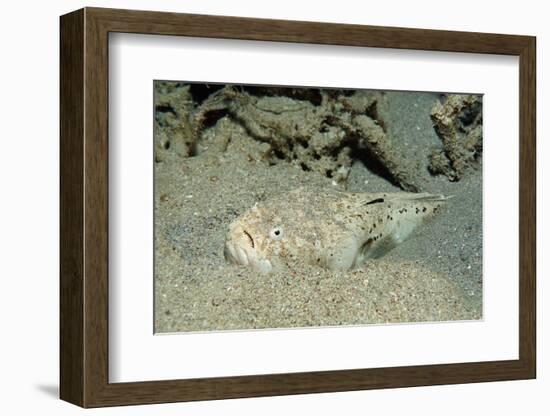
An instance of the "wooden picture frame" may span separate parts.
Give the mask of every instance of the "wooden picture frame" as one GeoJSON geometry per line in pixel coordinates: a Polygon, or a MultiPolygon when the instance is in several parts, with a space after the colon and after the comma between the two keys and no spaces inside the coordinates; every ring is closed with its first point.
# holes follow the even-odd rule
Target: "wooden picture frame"
{"type": "Polygon", "coordinates": [[[60,395],[62,399],[83,407],[93,407],[342,391],[536,378],[536,291],[535,286],[536,220],[535,109],[536,41],[534,37],[509,35],[443,31],[214,16],[91,8],[86,8],[61,16],[61,160],[60,324],[60,395]],[[108,377],[108,137],[108,36],[111,32],[306,43],[510,55],[519,56],[520,75],[519,86],[520,141],[519,146],[520,174],[519,199],[520,203],[519,302],[519,360],[513,360],[280,374],[122,383],[110,383],[108,377]]]}

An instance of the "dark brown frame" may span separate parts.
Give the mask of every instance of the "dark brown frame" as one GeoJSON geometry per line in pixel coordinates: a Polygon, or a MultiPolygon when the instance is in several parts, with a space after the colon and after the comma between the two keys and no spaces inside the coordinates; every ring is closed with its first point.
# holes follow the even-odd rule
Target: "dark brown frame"
{"type": "Polygon", "coordinates": [[[536,378],[535,269],[536,229],[535,109],[536,103],[536,38],[527,36],[442,31],[199,15],[89,8],[84,8],[61,17],[61,154],[60,324],[60,395],[63,400],[85,407],[91,407],[325,392],[536,378]],[[280,374],[126,383],[109,383],[108,376],[108,41],[109,32],[118,32],[274,41],[510,55],[519,56],[520,68],[520,143],[520,177],[519,198],[520,202],[519,333],[519,360],[280,374]]]}

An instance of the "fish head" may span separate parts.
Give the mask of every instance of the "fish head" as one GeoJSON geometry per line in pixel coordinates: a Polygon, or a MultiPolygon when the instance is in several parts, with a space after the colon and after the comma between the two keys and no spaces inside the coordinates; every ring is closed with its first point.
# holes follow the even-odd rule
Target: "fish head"
{"type": "Polygon", "coordinates": [[[283,221],[280,217],[272,215],[269,210],[262,207],[257,204],[230,224],[225,243],[224,251],[224,255],[227,260],[233,263],[248,266],[262,273],[268,273],[272,271],[275,265],[278,256],[284,248],[286,237],[283,221]]]}

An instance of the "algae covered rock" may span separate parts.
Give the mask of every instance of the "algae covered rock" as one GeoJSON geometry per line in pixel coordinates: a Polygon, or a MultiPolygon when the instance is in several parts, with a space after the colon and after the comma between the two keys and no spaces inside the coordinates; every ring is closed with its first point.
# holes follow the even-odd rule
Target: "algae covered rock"
{"type": "Polygon", "coordinates": [[[191,123],[188,116],[193,106],[193,99],[190,93],[190,86],[176,82],[155,82],[155,120],[154,125],[155,147],[155,159],[158,163],[173,154],[183,157],[193,156],[196,152],[196,141],[192,129],[191,123]]]}
{"type": "MultiPolygon", "coordinates": [[[[155,156],[157,161],[174,154],[180,157],[194,156],[208,147],[211,153],[215,148],[222,154],[237,136],[221,131],[219,127],[228,126],[227,119],[233,123],[231,129],[235,130],[235,124],[242,127],[242,133],[254,141],[264,145],[260,154],[253,154],[242,147],[250,159],[262,159],[270,165],[284,163],[291,164],[304,171],[319,174],[345,187],[353,163],[361,163],[374,170],[381,167],[394,184],[406,191],[418,192],[420,188],[415,170],[398,145],[391,140],[386,131],[384,120],[378,115],[378,105],[383,93],[368,90],[306,89],[271,87],[243,87],[230,85],[214,87],[200,99],[194,97],[190,85],[164,82],[156,84],[155,107],[155,156]],[[211,128],[217,128],[216,136],[223,136],[222,140],[211,135],[211,128]],[[208,140],[219,145],[212,146],[204,144],[208,140]]],[[[257,150],[258,146],[250,147],[257,150]]]]}
{"type": "Polygon", "coordinates": [[[482,97],[478,95],[457,95],[453,94],[446,96],[443,102],[438,102],[432,110],[431,116],[436,130],[442,141],[442,148],[434,150],[430,155],[429,170],[434,174],[442,174],[446,176],[452,181],[459,181],[467,171],[478,166],[482,153],[482,97]]]}

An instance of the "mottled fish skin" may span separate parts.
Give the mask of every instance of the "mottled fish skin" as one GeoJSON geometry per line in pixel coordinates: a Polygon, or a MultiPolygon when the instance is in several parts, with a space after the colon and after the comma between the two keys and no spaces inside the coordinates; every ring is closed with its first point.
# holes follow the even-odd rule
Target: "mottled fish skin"
{"type": "Polygon", "coordinates": [[[231,223],[225,242],[224,256],[230,262],[251,267],[263,273],[268,273],[282,264],[294,261],[317,265],[332,270],[347,270],[361,266],[369,259],[381,257],[410,236],[417,227],[436,212],[449,197],[424,193],[350,193],[333,190],[312,190],[301,187],[290,192],[257,204],[231,223]]]}

